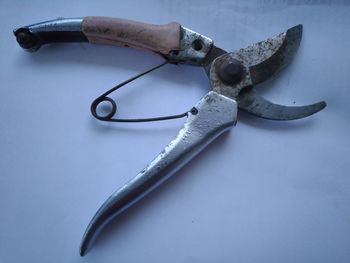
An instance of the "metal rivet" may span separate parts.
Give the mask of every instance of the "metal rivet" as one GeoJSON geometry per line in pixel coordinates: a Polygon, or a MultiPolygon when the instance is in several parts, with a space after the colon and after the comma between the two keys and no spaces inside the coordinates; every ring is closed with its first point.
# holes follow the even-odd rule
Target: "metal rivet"
{"type": "Polygon", "coordinates": [[[225,62],[220,66],[218,74],[221,80],[226,83],[229,84],[233,84],[238,82],[242,79],[244,71],[244,68],[241,62],[235,59],[231,59],[230,61],[225,62]]]}

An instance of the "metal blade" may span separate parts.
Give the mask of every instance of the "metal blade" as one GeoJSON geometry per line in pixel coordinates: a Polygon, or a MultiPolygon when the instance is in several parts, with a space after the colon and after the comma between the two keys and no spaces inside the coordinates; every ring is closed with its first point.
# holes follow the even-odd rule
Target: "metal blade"
{"type": "Polygon", "coordinates": [[[274,37],[258,43],[246,48],[244,54],[248,53],[251,60],[251,65],[249,68],[252,81],[252,84],[255,85],[264,81],[272,77],[276,73],[283,68],[289,64],[294,56],[299,47],[302,36],[302,25],[301,24],[291,28],[284,32],[274,37]]]}
{"type": "Polygon", "coordinates": [[[256,116],[267,119],[276,120],[291,120],[303,118],[311,115],[321,110],[326,107],[326,102],[322,101],[314,104],[303,106],[285,106],[272,103],[266,100],[258,94],[254,88],[250,88],[241,92],[238,97],[237,100],[239,108],[248,112],[256,116]]]}
{"type": "MultiPolygon", "coordinates": [[[[226,59],[230,60],[234,59],[242,62],[249,72],[249,79],[247,78],[242,85],[256,85],[270,78],[280,70],[289,64],[297,51],[302,37],[302,25],[297,25],[276,36],[254,44],[245,48],[240,49],[236,51],[228,53],[219,47],[213,46],[207,56],[203,65],[209,78],[210,76],[210,69],[215,59],[223,55],[228,57],[226,59]]],[[[222,61],[226,58],[221,57],[222,61]]]]}

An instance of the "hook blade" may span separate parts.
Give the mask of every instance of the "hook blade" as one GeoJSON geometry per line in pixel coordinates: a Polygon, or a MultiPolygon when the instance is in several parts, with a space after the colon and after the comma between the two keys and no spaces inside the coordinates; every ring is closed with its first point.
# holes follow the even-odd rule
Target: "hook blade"
{"type": "Polygon", "coordinates": [[[237,100],[239,108],[252,114],[258,117],[273,120],[292,120],[304,118],[314,114],[320,111],[326,107],[326,102],[322,101],[314,104],[302,106],[286,106],[273,103],[265,99],[257,93],[253,87],[249,89],[245,90],[238,96],[237,100]]]}

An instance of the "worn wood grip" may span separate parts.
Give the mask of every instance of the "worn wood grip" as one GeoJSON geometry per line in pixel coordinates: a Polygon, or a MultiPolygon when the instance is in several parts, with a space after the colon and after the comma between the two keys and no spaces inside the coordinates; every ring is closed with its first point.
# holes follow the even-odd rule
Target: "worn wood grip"
{"type": "Polygon", "coordinates": [[[180,24],[174,22],[163,25],[153,25],[124,19],[116,18],[102,17],[88,16],[84,18],[82,26],[82,31],[91,43],[116,45],[121,46],[127,46],[144,49],[163,54],[169,54],[170,51],[180,49],[180,24]]]}

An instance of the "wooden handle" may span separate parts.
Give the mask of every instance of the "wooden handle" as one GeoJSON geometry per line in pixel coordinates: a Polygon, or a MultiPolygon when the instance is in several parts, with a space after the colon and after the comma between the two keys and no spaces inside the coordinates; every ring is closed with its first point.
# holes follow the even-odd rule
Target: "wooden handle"
{"type": "Polygon", "coordinates": [[[169,54],[170,51],[180,49],[180,24],[174,22],[164,25],[154,25],[123,19],[117,18],[101,17],[89,16],[84,18],[82,26],[82,31],[91,43],[116,45],[121,46],[127,46],[144,49],[163,54],[169,54]]]}

